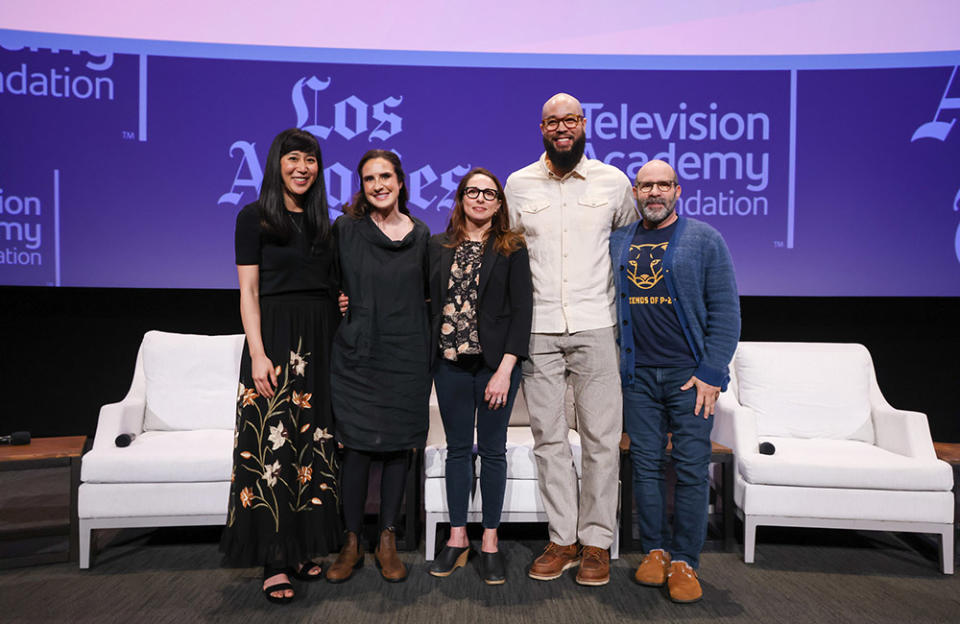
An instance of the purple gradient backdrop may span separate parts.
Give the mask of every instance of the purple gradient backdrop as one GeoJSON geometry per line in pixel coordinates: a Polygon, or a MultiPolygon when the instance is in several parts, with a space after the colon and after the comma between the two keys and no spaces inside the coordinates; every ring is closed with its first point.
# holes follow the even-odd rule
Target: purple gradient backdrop
{"type": "MultiPolygon", "coordinates": [[[[108,71],[84,70],[84,54],[0,50],[0,71],[5,77],[25,63],[31,72],[71,66],[71,73],[109,76],[115,86],[115,99],[95,101],[0,93],[4,113],[0,119],[0,187],[5,195],[37,196],[43,203],[43,267],[0,265],[0,284],[50,284],[54,281],[52,221],[54,169],[60,171],[61,285],[70,286],[233,288],[236,284],[233,250],[234,217],[255,196],[251,189],[233,186],[242,158],[230,148],[238,141],[250,143],[261,163],[276,131],[299,124],[333,124],[337,102],[363,102],[369,108],[389,97],[401,102],[384,110],[402,118],[402,131],[383,141],[369,137],[378,122],[369,120],[368,130],[349,140],[335,131],[321,142],[334,207],[357,186],[354,165],[367,148],[395,149],[402,157],[411,190],[434,174],[438,178],[420,190],[425,206],[410,209],[436,232],[445,226],[449,209],[439,205],[464,170],[485,165],[502,178],[537,158],[542,150],[538,125],[541,103],[560,88],[619,115],[621,103],[634,113],[662,114],[704,112],[715,102],[719,112],[762,113],[769,117],[770,140],[708,141],[674,140],[677,151],[769,154],[768,186],[750,193],[744,180],[682,179],[685,198],[728,193],[766,198],[766,216],[703,216],[723,233],[733,253],[742,295],[960,295],[960,267],[953,247],[958,217],[951,204],[960,182],[960,129],[943,140],[909,141],[917,126],[932,119],[953,68],[798,71],[795,247],[786,249],[790,131],[790,71],[557,70],[387,66],[227,60],[150,56],[147,61],[147,141],[138,141],[138,56],[118,54],[108,71]],[[309,119],[299,121],[292,97],[295,82],[313,76],[331,83],[317,94],[316,116],[308,93],[309,119]],[[217,202],[224,193],[244,191],[238,204],[217,202]]],[[[613,152],[654,154],[666,148],[670,139],[601,139],[596,132],[596,111],[589,145],[600,158],[613,152]]],[[[636,159],[623,158],[612,163],[632,173],[636,159]]],[[[941,120],[958,116],[955,110],[941,112],[941,120]]]]}

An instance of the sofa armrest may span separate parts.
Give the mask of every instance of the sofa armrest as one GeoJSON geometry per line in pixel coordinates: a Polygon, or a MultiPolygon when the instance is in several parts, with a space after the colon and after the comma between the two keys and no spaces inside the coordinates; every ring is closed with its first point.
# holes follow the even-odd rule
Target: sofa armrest
{"type": "Polygon", "coordinates": [[[936,459],[936,454],[934,448],[927,418],[925,414],[913,411],[899,410],[887,405],[874,405],[872,409],[872,417],[875,429],[876,446],[897,454],[920,459],[936,459]]]}
{"type": "Polygon", "coordinates": [[[717,442],[731,448],[736,455],[758,452],[759,443],[757,433],[756,416],[752,409],[741,405],[731,398],[727,400],[722,393],[716,405],[713,433],[710,437],[717,442]]]}
{"type": "Polygon", "coordinates": [[[145,409],[145,400],[141,398],[132,398],[128,396],[123,401],[102,406],[99,416],[98,423],[93,445],[93,449],[114,447],[116,436],[122,434],[142,434],[145,409]]]}

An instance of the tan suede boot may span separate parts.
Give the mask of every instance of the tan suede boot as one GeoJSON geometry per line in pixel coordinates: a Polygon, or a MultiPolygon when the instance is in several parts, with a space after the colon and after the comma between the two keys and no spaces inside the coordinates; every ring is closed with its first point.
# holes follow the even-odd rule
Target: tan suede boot
{"type": "Polygon", "coordinates": [[[364,556],[362,547],[359,543],[357,534],[352,532],[347,532],[345,542],[334,563],[327,569],[326,576],[326,580],[331,583],[341,583],[347,580],[351,577],[355,570],[362,567],[364,560],[364,556]]]}
{"type": "Polygon", "coordinates": [[[384,579],[389,582],[400,582],[406,580],[407,576],[407,570],[405,566],[398,556],[396,548],[396,536],[393,528],[387,528],[381,532],[379,544],[375,552],[376,563],[379,568],[384,579]]]}

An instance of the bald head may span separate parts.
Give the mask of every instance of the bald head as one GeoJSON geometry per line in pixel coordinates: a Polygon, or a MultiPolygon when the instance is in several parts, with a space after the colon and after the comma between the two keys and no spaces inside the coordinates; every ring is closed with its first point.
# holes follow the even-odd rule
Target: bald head
{"type": "Polygon", "coordinates": [[[647,181],[655,182],[663,180],[666,181],[677,181],[676,173],[670,164],[663,160],[655,159],[649,161],[638,170],[636,177],[636,182],[647,181]]]}
{"type": "Polygon", "coordinates": [[[565,93],[557,93],[545,102],[542,109],[542,120],[551,117],[561,118],[570,115],[574,115],[583,116],[583,111],[580,102],[574,97],[565,93]]]}
{"type": "Polygon", "coordinates": [[[677,180],[676,173],[670,164],[662,160],[651,160],[642,166],[637,173],[633,192],[637,202],[637,206],[642,217],[644,226],[648,229],[655,229],[670,226],[676,219],[675,206],[681,190],[677,180]]]}

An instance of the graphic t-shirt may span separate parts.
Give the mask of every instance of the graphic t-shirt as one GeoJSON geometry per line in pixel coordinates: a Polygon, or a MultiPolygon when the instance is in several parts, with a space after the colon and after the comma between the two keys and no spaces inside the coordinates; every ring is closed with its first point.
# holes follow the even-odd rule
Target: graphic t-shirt
{"type": "Polygon", "coordinates": [[[630,283],[627,294],[633,325],[636,366],[673,367],[695,367],[697,363],[684,335],[665,281],[663,258],[678,223],[674,223],[663,229],[646,230],[640,223],[630,247],[627,269],[630,283]]]}

